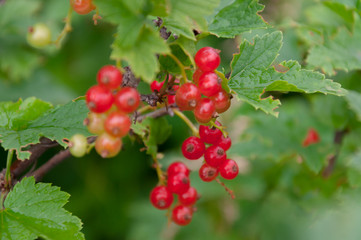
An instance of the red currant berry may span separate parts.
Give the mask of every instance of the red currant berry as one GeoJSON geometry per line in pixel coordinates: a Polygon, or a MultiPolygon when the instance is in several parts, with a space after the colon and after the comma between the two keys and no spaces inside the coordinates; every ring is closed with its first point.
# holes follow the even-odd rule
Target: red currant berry
{"type": "Polygon", "coordinates": [[[69,142],[69,150],[72,155],[79,158],[84,156],[87,152],[88,148],[88,144],[87,139],[84,135],[80,134],[76,134],[72,136],[69,142]]]}
{"type": "Polygon", "coordinates": [[[98,71],[97,76],[97,81],[99,85],[104,86],[110,89],[114,89],[118,88],[122,84],[122,80],[123,76],[121,72],[114,66],[112,65],[108,65],[104,66],[98,71]]]}
{"type": "Polygon", "coordinates": [[[115,99],[115,104],[121,112],[128,113],[130,113],[134,111],[138,108],[140,101],[140,96],[137,90],[133,88],[129,87],[124,87],[116,94],[115,99]]]}
{"type": "Polygon", "coordinates": [[[164,81],[160,82],[159,82],[155,80],[150,84],[151,91],[154,92],[156,92],[154,91],[160,92],[160,91],[164,84],[164,81]]]}
{"type": "Polygon", "coordinates": [[[222,133],[222,135],[218,143],[216,144],[221,147],[226,151],[231,147],[231,139],[228,135],[228,137],[224,137],[222,133]]]}
{"type": "Polygon", "coordinates": [[[89,116],[85,119],[84,120],[84,125],[87,126],[89,132],[95,134],[99,135],[105,131],[104,128],[104,123],[107,116],[106,114],[97,114],[93,112],[89,112],[88,115],[89,116]]]}
{"type": "Polygon", "coordinates": [[[213,96],[210,98],[214,101],[215,105],[215,108],[217,113],[222,113],[229,109],[231,102],[228,94],[222,89],[213,96]]]}
{"type": "Polygon", "coordinates": [[[169,175],[168,178],[167,186],[170,191],[177,194],[182,194],[188,190],[190,186],[190,183],[189,178],[186,174],[182,173],[177,173],[179,174],[169,175]]]}
{"type": "Polygon", "coordinates": [[[228,159],[226,159],[218,168],[220,175],[224,178],[229,180],[233,179],[238,175],[239,171],[238,165],[237,164],[234,160],[228,159]]]}
{"type": "Polygon", "coordinates": [[[200,49],[199,49],[194,58],[196,65],[204,72],[211,72],[215,70],[219,66],[220,62],[219,50],[209,47],[204,47],[200,49]]]}
{"type": "Polygon", "coordinates": [[[203,142],[202,142],[200,138],[193,136],[188,138],[183,142],[182,147],[182,152],[185,158],[189,159],[190,160],[195,160],[200,158],[204,154],[205,150],[205,146],[203,142]]]}
{"type": "Polygon", "coordinates": [[[116,138],[111,136],[106,133],[102,133],[104,134],[99,135],[95,143],[95,148],[99,155],[104,158],[110,158],[115,156],[120,152],[122,145],[122,143],[121,138],[116,138]]]}
{"type": "Polygon", "coordinates": [[[196,189],[192,187],[190,187],[185,193],[178,195],[178,199],[181,204],[183,205],[190,206],[196,203],[197,199],[198,199],[198,195],[196,189]]]}
{"type": "Polygon", "coordinates": [[[172,175],[177,175],[175,174],[181,173],[186,174],[184,175],[189,176],[190,171],[189,170],[185,164],[181,162],[175,162],[171,164],[168,167],[167,171],[168,177],[172,175]]]}
{"type": "Polygon", "coordinates": [[[191,208],[187,206],[179,205],[174,208],[172,212],[172,218],[173,222],[179,225],[183,226],[187,225],[191,222],[193,213],[191,208]]]}
{"type": "Polygon", "coordinates": [[[198,84],[200,92],[204,95],[210,97],[215,95],[222,89],[221,86],[221,81],[219,77],[218,79],[218,75],[212,72],[209,72],[202,74],[199,79],[199,83],[198,84]]]}
{"type": "Polygon", "coordinates": [[[111,91],[107,88],[102,86],[96,85],[95,85],[88,90],[86,94],[86,99],[87,105],[90,110],[91,111],[97,113],[102,113],[110,109],[114,101],[114,98],[111,91]]]}
{"type": "MultiPolygon", "coordinates": [[[[211,127],[203,125],[200,125],[199,128],[199,132],[200,138],[203,142],[211,144],[217,144],[221,138],[222,134],[221,130],[215,127],[211,127]]],[[[215,124],[219,126],[221,126],[221,124],[217,121],[215,121],[215,124]]]]}
{"type": "Polygon", "coordinates": [[[82,15],[84,14],[88,14],[90,12],[95,9],[95,7],[92,2],[92,0],[70,0],[70,3],[75,12],[82,15]]]}
{"type": "Polygon", "coordinates": [[[226,159],[226,153],[224,149],[219,146],[214,145],[209,147],[208,147],[205,152],[204,156],[206,163],[213,167],[217,167],[221,165],[226,159]]]}
{"type": "Polygon", "coordinates": [[[175,100],[176,103],[181,110],[193,110],[197,105],[201,98],[201,94],[197,86],[191,83],[188,83],[184,84],[177,90],[175,100]]]}
{"type": "Polygon", "coordinates": [[[173,202],[173,194],[164,186],[156,186],[152,191],[150,195],[150,200],[153,206],[158,209],[166,209],[170,207],[173,202]]]}
{"type": "Polygon", "coordinates": [[[199,170],[199,175],[201,179],[202,180],[206,182],[210,182],[214,180],[218,175],[218,169],[214,167],[210,166],[206,163],[204,163],[199,170]]]}
{"type": "Polygon", "coordinates": [[[171,105],[175,103],[175,97],[177,96],[173,95],[168,95],[167,98],[168,104],[171,105]]]}
{"type": "Polygon", "coordinates": [[[110,114],[109,114],[106,120],[105,119],[104,127],[108,134],[109,134],[115,137],[123,137],[128,134],[129,130],[130,130],[131,122],[130,118],[128,116],[121,112],[114,112],[110,114]]]}
{"type": "Polygon", "coordinates": [[[195,109],[194,110],[194,114],[197,121],[201,123],[207,123],[212,119],[213,115],[215,112],[215,107],[213,101],[208,98],[202,98],[198,103],[195,109]]]}
{"type": "Polygon", "coordinates": [[[51,32],[49,28],[49,27],[44,24],[40,23],[38,23],[28,29],[27,38],[28,43],[32,46],[36,48],[41,48],[46,46],[50,44],[51,42],[51,32]]]}
{"type": "Polygon", "coordinates": [[[193,77],[193,82],[197,85],[198,85],[200,76],[203,74],[203,71],[198,68],[197,68],[193,74],[192,79],[193,77]]]}

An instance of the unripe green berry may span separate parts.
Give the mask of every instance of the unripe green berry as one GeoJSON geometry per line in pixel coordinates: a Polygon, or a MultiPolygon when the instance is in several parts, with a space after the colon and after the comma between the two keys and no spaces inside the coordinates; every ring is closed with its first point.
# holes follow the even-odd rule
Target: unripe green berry
{"type": "Polygon", "coordinates": [[[71,154],[75,157],[83,157],[87,152],[88,145],[86,137],[80,134],[76,134],[72,136],[69,143],[69,150],[71,154]]]}
{"type": "Polygon", "coordinates": [[[50,44],[51,42],[51,33],[50,29],[44,24],[42,23],[38,23],[33,26],[29,28],[27,36],[27,40],[30,45],[36,48],[41,48],[46,46],[50,44]]]}

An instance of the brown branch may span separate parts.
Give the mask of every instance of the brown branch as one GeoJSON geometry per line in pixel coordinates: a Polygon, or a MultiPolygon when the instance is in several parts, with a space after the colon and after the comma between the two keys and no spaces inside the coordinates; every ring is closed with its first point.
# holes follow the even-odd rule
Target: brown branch
{"type": "Polygon", "coordinates": [[[140,79],[138,78],[136,78],[131,69],[128,65],[127,67],[124,67],[125,73],[123,75],[122,87],[129,86],[127,87],[137,88],[140,82],[140,79]]]}
{"type": "Polygon", "coordinates": [[[344,137],[348,132],[348,129],[342,129],[344,130],[339,130],[335,132],[334,137],[334,144],[336,149],[334,154],[328,159],[328,163],[326,167],[324,169],[322,173],[322,175],[324,178],[328,178],[332,173],[333,171],[339,155],[340,150],[344,137]]]}
{"type": "Polygon", "coordinates": [[[163,107],[163,108],[158,109],[154,111],[140,116],[136,116],[134,117],[136,121],[140,122],[146,118],[149,117],[154,118],[158,118],[167,115],[174,116],[174,112],[173,112],[172,108],[163,107]]]}

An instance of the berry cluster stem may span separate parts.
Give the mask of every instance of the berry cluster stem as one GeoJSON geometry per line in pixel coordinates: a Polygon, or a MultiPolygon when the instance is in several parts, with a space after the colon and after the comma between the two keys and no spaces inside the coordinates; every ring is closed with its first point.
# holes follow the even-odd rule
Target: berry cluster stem
{"type": "Polygon", "coordinates": [[[163,186],[165,186],[165,179],[162,169],[161,171],[161,167],[157,158],[158,157],[153,157],[154,164],[157,174],[159,180],[159,184],[163,186]]]}
{"type": "Polygon", "coordinates": [[[5,177],[5,187],[9,187],[11,184],[11,174],[10,170],[13,156],[14,150],[9,150],[8,153],[7,157],[7,161],[5,177]]]}
{"type": "Polygon", "coordinates": [[[185,122],[192,131],[193,135],[199,137],[199,132],[198,130],[194,125],[189,119],[187,116],[186,116],[180,111],[176,109],[173,109],[173,112],[180,118],[185,122]]]}
{"type": "Polygon", "coordinates": [[[235,196],[233,191],[226,186],[223,182],[219,180],[219,178],[214,179],[216,180],[216,182],[220,184],[225,189],[232,199],[235,199],[235,196]]]}
{"type": "Polygon", "coordinates": [[[73,9],[71,6],[68,11],[68,13],[65,19],[65,25],[62,31],[59,35],[57,39],[54,42],[55,46],[56,45],[59,49],[61,45],[61,41],[64,39],[68,32],[70,32],[72,30],[71,23],[73,9]]]}
{"type": "Polygon", "coordinates": [[[181,83],[182,84],[186,83],[187,79],[186,73],[185,71],[185,67],[176,56],[171,53],[169,55],[176,63],[179,67],[181,71],[182,76],[181,83]]]}

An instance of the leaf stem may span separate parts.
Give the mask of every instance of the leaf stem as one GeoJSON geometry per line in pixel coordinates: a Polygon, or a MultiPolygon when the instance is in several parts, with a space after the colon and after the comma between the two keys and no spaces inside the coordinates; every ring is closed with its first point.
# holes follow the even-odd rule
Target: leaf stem
{"type": "Polygon", "coordinates": [[[68,32],[70,32],[72,29],[71,25],[71,21],[73,9],[71,6],[68,11],[68,13],[65,19],[65,25],[62,31],[59,35],[57,39],[54,42],[55,46],[56,45],[59,49],[61,45],[61,41],[64,39],[68,32]]]}
{"type": "Polygon", "coordinates": [[[225,189],[232,199],[235,199],[235,196],[233,190],[229,189],[219,178],[214,179],[216,180],[216,182],[220,184],[225,189]]]}
{"type": "Polygon", "coordinates": [[[13,156],[14,150],[12,149],[8,151],[7,160],[6,168],[5,179],[5,187],[8,188],[11,184],[11,174],[10,170],[13,156]]]}
{"type": "Polygon", "coordinates": [[[185,122],[192,131],[195,136],[199,137],[199,132],[198,130],[194,125],[189,119],[187,116],[186,116],[180,111],[176,109],[173,109],[173,112],[180,118],[185,122]]]}
{"type": "Polygon", "coordinates": [[[179,67],[181,71],[182,76],[181,83],[182,84],[186,83],[187,79],[186,73],[185,71],[185,67],[176,56],[171,53],[168,55],[176,62],[179,67]]]}

